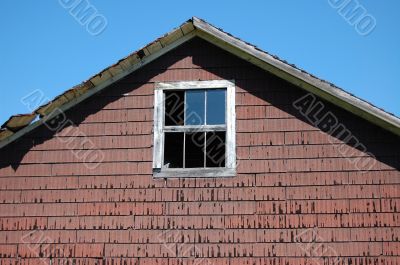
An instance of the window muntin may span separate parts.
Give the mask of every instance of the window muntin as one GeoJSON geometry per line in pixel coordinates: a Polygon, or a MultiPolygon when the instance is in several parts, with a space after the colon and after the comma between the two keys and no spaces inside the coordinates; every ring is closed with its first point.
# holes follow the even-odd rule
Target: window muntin
{"type": "Polygon", "coordinates": [[[234,83],[230,81],[219,80],[215,81],[176,82],[166,83],[157,83],[155,93],[154,132],[154,147],[153,170],[155,177],[177,177],[181,176],[194,177],[234,176],[236,172],[235,136],[234,83]]]}

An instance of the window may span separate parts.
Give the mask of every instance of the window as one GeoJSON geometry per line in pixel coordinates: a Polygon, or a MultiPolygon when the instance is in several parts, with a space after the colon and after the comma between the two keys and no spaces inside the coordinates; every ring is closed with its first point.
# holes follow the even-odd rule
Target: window
{"type": "Polygon", "coordinates": [[[155,88],[153,172],[154,177],[224,177],[236,175],[235,130],[235,84],[231,81],[217,80],[215,81],[204,81],[157,83],[155,88]]]}

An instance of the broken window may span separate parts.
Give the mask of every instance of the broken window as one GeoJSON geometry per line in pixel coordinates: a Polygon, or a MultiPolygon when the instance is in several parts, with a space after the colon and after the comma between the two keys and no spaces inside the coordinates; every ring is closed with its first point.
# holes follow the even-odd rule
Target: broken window
{"type": "Polygon", "coordinates": [[[235,165],[234,116],[234,85],[227,81],[199,81],[195,82],[163,83],[157,85],[162,89],[156,89],[155,102],[155,139],[153,167],[156,173],[169,172],[174,169],[185,170],[203,169],[211,172],[216,169],[231,169],[235,169],[235,165]]]}

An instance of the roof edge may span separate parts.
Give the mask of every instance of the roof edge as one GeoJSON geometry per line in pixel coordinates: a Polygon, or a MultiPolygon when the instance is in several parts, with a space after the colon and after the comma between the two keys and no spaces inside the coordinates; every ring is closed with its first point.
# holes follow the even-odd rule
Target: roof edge
{"type": "Polygon", "coordinates": [[[16,140],[57,115],[60,111],[64,112],[112,84],[151,62],[180,45],[197,36],[273,74],[328,101],[393,133],[400,136],[400,119],[393,115],[349,93],[330,83],[320,79],[262,50],[231,35],[201,19],[194,17],[185,23],[107,68],[80,84],[68,90],[50,102],[40,107],[32,113],[11,116],[0,128],[0,149],[16,140]],[[36,120],[37,116],[42,119],[36,120]]]}
{"type": "Polygon", "coordinates": [[[193,23],[196,29],[200,31],[197,35],[227,51],[265,70],[274,74],[291,83],[319,96],[324,99],[349,111],[354,114],[398,135],[400,135],[400,119],[394,115],[390,114],[366,101],[359,98],[330,83],[315,77],[305,71],[287,63],[261,50],[256,47],[237,38],[212,25],[197,17],[193,17],[193,23]]]}
{"type": "Polygon", "coordinates": [[[37,108],[33,113],[16,115],[10,117],[0,128],[0,149],[15,141],[44,123],[60,114],[60,111],[64,112],[117,81],[123,78],[158,58],[164,54],[172,50],[196,36],[195,29],[193,25],[192,18],[176,28],[159,38],[107,68],[78,85],[66,91],[48,103],[37,108]],[[28,124],[25,117],[33,117],[32,120],[39,115],[40,119],[28,124]],[[15,124],[21,124],[20,129],[16,131],[14,130],[15,124]],[[11,120],[14,124],[11,126],[11,120]]]}

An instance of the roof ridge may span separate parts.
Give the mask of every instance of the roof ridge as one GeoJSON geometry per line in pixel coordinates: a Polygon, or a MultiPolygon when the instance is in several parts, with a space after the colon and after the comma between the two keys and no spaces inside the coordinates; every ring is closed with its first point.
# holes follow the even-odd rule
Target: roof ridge
{"type": "Polygon", "coordinates": [[[39,107],[31,113],[13,115],[0,127],[0,149],[26,133],[41,125],[44,121],[55,117],[54,110],[59,109],[64,111],[74,106],[118,80],[124,77],[192,38],[198,36],[234,54],[239,57],[252,63],[290,82],[323,98],[396,134],[400,136],[400,118],[395,115],[384,110],[363,99],[357,97],[332,83],[319,78],[288,62],[230,34],[198,17],[194,16],[181,25],[125,57],[79,84],[57,96],[51,101],[39,107]]]}

